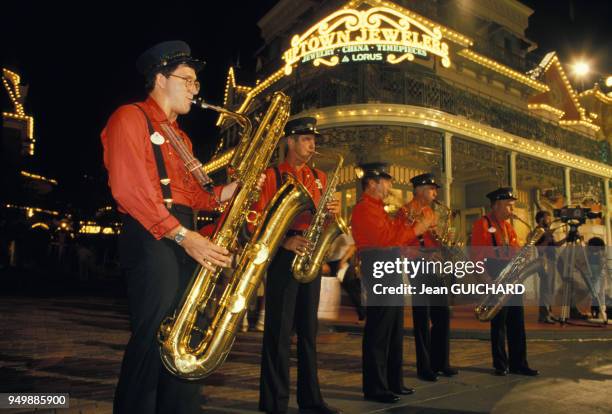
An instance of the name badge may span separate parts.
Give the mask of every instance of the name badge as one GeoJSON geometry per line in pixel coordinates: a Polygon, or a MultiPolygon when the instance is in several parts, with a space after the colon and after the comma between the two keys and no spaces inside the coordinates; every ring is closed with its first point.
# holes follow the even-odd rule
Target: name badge
{"type": "Polygon", "coordinates": [[[490,233],[494,233],[496,232],[496,228],[492,226],[488,228],[488,232],[490,233]]]}
{"type": "Polygon", "coordinates": [[[151,133],[150,139],[153,144],[158,145],[162,145],[165,141],[165,139],[161,134],[156,131],[152,135],[151,133]]]}

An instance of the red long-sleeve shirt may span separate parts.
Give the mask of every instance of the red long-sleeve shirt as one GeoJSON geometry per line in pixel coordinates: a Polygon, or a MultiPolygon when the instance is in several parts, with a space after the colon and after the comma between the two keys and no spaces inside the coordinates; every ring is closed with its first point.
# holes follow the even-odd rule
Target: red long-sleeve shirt
{"type": "MultiPolygon", "coordinates": [[[[179,225],[179,221],[170,213],[164,204],[154,154],[146,120],[141,110],[134,105],[125,105],[118,108],[111,116],[101,135],[104,152],[104,162],[108,172],[111,191],[120,212],[130,215],[144,226],[156,239],[160,239],[169,231],[179,225]]],[[[195,209],[210,210],[217,206],[215,197],[202,189],[195,179],[185,168],[182,161],[167,140],[161,146],[174,203],[187,206],[195,209]]],[[[169,124],[185,142],[191,151],[192,147],[190,139],[178,126],[177,122],[169,122],[166,115],[153,98],[149,97],[145,101],[137,103],[147,114],[155,130],[163,135],[159,125],[163,123],[169,124]]],[[[219,199],[222,187],[215,187],[215,194],[219,199]]]]}
{"type": "Polygon", "coordinates": [[[352,231],[356,246],[360,250],[366,248],[375,248],[404,246],[413,243],[417,240],[416,236],[412,227],[407,224],[405,220],[390,217],[384,210],[384,204],[382,200],[375,199],[367,194],[363,194],[363,196],[353,209],[352,216],[352,231]]]}
{"type": "Polygon", "coordinates": [[[476,260],[481,260],[486,257],[505,259],[511,259],[515,254],[519,246],[517,234],[509,220],[499,222],[489,214],[475,221],[472,228],[471,246],[494,246],[493,237],[499,249],[472,249],[476,260]],[[507,249],[501,247],[509,247],[507,249]]]}
{"type": "MultiPolygon", "coordinates": [[[[283,173],[288,173],[297,179],[308,191],[313,199],[315,208],[316,208],[325,189],[327,183],[327,179],[326,175],[323,171],[316,169],[317,176],[320,182],[322,189],[318,186],[314,173],[311,168],[306,165],[297,170],[285,161],[277,166],[282,178],[283,173]]],[[[253,210],[259,212],[263,211],[274,196],[280,187],[280,183],[277,183],[275,169],[270,167],[265,170],[266,179],[262,189],[259,199],[253,206],[253,210]]],[[[292,230],[301,231],[306,230],[310,224],[312,219],[312,213],[309,211],[304,211],[297,216],[294,220],[291,227],[292,230]]]]}

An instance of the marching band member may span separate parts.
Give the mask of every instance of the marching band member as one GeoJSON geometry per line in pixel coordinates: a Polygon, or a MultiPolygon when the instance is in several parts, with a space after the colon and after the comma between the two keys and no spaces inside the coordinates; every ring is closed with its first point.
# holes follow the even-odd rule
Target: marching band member
{"type": "Polygon", "coordinates": [[[144,52],[137,61],[137,68],[145,76],[148,97],[144,102],[121,106],[112,114],[101,136],[104,149],[104,162],[108,172],[110,188],[122,218],[123,226],[119,241],[119,250],[122,269],[126,277],[131,329],[131,336],[124,355],[114,402],[114,413],[200,413],[200,383],[182,380],[172,375],[162,366],[157,339],[157,333],[161,322],[175,308],[188,283],[197,262],[206,267],[213,265],[226,267],[230,265],[229,252],[193,230],[193,209],[210,210],[231,197],[236,184],[215,188],[213,192],[205,191],[187,170],[182,160],[167,141],[161,126],[166,125],[175,132],[191,152],[191,142],[177,123],[177,117],[189,112],[192,100],[200,88],[197,73],[205,63],[190,56],[190,47],[180,40],[161,43],[144,52]]]}
{"type": "MultiPolygon", "coordinates": [[[[487,254],[487,271],[494,279],[518,250],[519,246],[516,232],[509,220],[513,215],[513,209],[515,198],[511,187],[503,187],[486,194],[491,203],[491,212],[479,219],[473,224],[472,235],[472,246],[493,246],[493,251],[487,254]]],[[[491,339],[494,374],[503,377],[509,373],[531,376],[537,376],[539,372],[529,367],[527,360],[527,350],[522,297],[515,296],[508,305],[503,307],[491,321],[491,339]],[[508,344],[508,354],[506,350],[506,335],[508,344]]]]}
{"type": "MultiPolygon", "coordinates": [[[[312,212],[304,212],[296,217],[285,239],[268,268],[265,289],[265,314],[260,383],[259,410],[270,413],[283,413],[287,411],[289,399],[289,357],[292,327],[295,327],[298,340],[297,345],[298,367],[297,400],[301,412],[308,413],[332,414],[342,412],[325,404],[320,389],[317,373],[316,339],[318,322],[317,318],[321,283],[320,276],[309,283],[302,284],[295,280],[292,274],[292,262],[296,254],[305,254],[310,241],[301,235],[308,228],[312,218],[312,212]]],[[[317,206],[324,191],[327,180],[326,174],[319,170],[310,168],[307,164],[315,152],[315,139],[318,135],[315,118],[305,117],[289,121],[285,127],[288,151],[284,162],[277,166],[266,170],[266,181],[260,198],[253,209],[262,211],[275,194],[282,184],[284,174],[290,174],[306,187],[317,206]]],[[[339,214],[339,201],[334,200],[326,206],[331,213],[339,214]]]]}
{"type": "MultiPolygon", "coordinates": [[[[412,297],[412,310],[417,366],[417,374],[420,379],[427,381],[437,381],[438,372],[445,376],[454,376],[459,372],[450,366],[449,358],[450,348],[450,314],[447,297],[439,295],[428,295],[422,294],[412,297]]],[[[414,196],[412,200],[400,209],[398,216],[401,220],[406,220],[410,221],[417,217],[423,216],[437,222],[435,214],[431,206],[437,196],[437,192],[440,187],[432,174],[427,173],[416,176],[411,179],[414,196]]],[[[434,249],[440,245],[432,236],[431,229],[412,242],[409,246],[434,249]]],[[[435,285],[440,275],[420,274],[411,279],[411,283],[419,287],[417,291],[421,291],[420,285],[435,285]]]]}
{"type": "MultiPolygon", "coordinates": [[[[391,218],[384,209],[383,201],[388,195],[392,186],[392,176],[388,173],[386,164],[382,163],[361,164],[363,174],[361,182],[363,194],[359,202],[355,205],[352,215],[352,232],[362,263],[362,284],[373,276],[365,273],[371,270],[364,264],[372,257],[399,257],[399,249],[389,249],[413,242],[428,229],[433,222],[432,218],[425,218],[411,226],[403,221],[391,218]]],[[[403,334],[404,322],[403,297],[400,304],[390,303],[385,306],[375,306],[367,304],[362,350],[363,376],[363,391],[365,399],[386,403],[395,403],[399,401],[399,394],[408,395],[414,393],[414,389],[405,387],[403,381],[402,365],[403,359],[403,334]]]]}

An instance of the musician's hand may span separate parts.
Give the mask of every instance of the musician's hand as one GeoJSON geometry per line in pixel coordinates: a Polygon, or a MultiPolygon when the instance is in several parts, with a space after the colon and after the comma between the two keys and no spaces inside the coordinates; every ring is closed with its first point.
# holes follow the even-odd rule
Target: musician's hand
{"type": "Polygon", "coordinates": [[[225,202],[229,200],[233,195],[237,187],[238,183],[239,182],[235,181],[224,186],[221,192],[220,198],[220,202],[224,203],[225,202]]]}
{"type": "Polygon", "coordinates": [[[331,269],[329,265],[327,263],[323,263],[321,269],[322,274],[329,275],[331,273],[331,269]]]}
{"type": "Polygon", "coordinates": [[[184,240],[181,245],[185,250],[188,255],[205,268],[214,271],[216,266],[225,267],[231,267],[231,256],[227,249],[216,245],[208,238],[206,238],[194,231],[188,231],[184,240]]]}
{"type": "Polygon", "coordinates": [[[340,214],[340,201],[336,199],[332,199],[332,200],[327,203],[326,202],[326,207],[329,212],[330,213],[336,215],[340,214]]]}
{"type": "Polygon", "coordinates": [[[295,235],[288,238],[284,241],[283,247],[287,250],[291,251],[301,256],[307,253],[308,248],[310,243],[308,239],[304,237],[299,235],[295,235]]]}
{"type": "Polygon", "coordinates": [[[259,180],[257,182],[257,191],[261,191],[266,180],[266,174],[262,173],[260,176],[259,180]]]}
{"type": "Polygon", "coordinates": [[[416,221],[414,225],[414,231],[417,236],[419,236],[432,228],[430,227],[435,227],[436,223],[435,216],[431,215],[433,216],[423,216],[419,218],[420,219],[416,221]]]}

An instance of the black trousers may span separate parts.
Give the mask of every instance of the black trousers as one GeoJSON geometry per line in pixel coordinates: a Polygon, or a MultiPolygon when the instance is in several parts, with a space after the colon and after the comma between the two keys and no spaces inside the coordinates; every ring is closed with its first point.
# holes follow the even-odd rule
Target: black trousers
{"type": "Polygon", "coordinates": [[[441,371],[450,367],[449,357],[450,349],[450,322],[449,324],[450,312],[448,306],[433,306],[426,305],[422,306],[412,306],[412,312],[416,352],[417,372],[419,375],[425,373],[441,371]]]}
{"type": "MultiPolygon", "coordinates": [[[[449,357],[450,349],[450,312],[448,304],[448,298],[444,295],[434,295],[421,294],[413,297],[412,308],[413,328],[416,351],[417,373],[421,375],[446,369],[450,367],[449,357]]],[[[420,274],[411,280],[411,284],[420,292],[423,285],[430,287],[439,287],[443,286],[442,280],[435,275],[428,275],[420,274]]]]}
{"type": "MultiPolygon", "coordinates": [[[[491,339],[493,363],[494,368],[502,370],[506,369],[515,370],[528,367],[526,339],[524,320],[524,309],[521,303],[520,306],[504,306],[496,316],[491,321],[491,339]],[[508,344],[508,354],[506,351],[506,337],[508,344]]],[[[514,303],[522,302],[515,298],[511,298],[514,303]]]]}
{"type": "Polygon", "coordinates": [[[366,397],[373,397],[390,391],[399,392],[403,386],[403,330],[404,308],[400,306],[367,306],[366,311],[366,320],[362,345],[363,392],[366,397]]]}
{"type": "Polygon", "coordinates": [[[317,314],[319,304],[321,280],[320,276],[310,283],[302,284],[294,279],[291,272],[291,264],[294,257],[293,253],[281,247],[268,268],[266,286],[265,315],[260,382],[260,391],[259,410],[269,412],[284,412],[288,409],[290,380],[289,373],[289,363],[292,327],[297,334],[297,351],[298,367],[297,400],[301,409],[323,405],[317,373],[316,339],[318,324],[317,314]]]}
{"type": "MultiPolygon", "coordinates": [[[[161,362],[157,337],[157,332],[163,319],[173,312],[185,290],[194,269],[195,265],[180,246],[168,239],[157,240],[137,221],[126,215],[123,219],[123,227],[119,240],[120,258],[123,271],[126,277],[131,334],[122,362],[121,372],[115,395],[114,406],[114,413],[120,414],[177,413],[200,413],[200,386],[197,382],[181,380],[168,372],[161,362]]],[[[172,211],[186,228],[193,228],[191,215],[186,212],[172,211]]]]}

